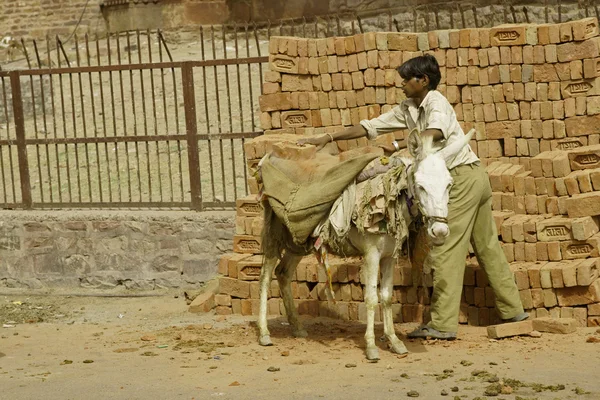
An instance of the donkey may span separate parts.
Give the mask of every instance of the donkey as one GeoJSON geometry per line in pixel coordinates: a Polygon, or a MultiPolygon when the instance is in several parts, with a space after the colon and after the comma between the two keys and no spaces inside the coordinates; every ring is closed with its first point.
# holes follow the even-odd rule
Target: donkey
{"type": "MultiPolygon", "coordinates": [[[[461,149],[468,144],[474,133],[473,129],[461,139],[441,149],[435,147],[431,141],[422,140],[418,132],[414,129],[409,136],[408,145],[409,151],[414,160],[403,159],[404,163],[410,166],[403,171],[408,174],[408,193],[402,194],[417,202],[423,218],[426,222],[428,237],[433,245],[442,245],[449,234],[447,220],[449,193],[453,180],[446,166],[446,161],[452,160],[461,149]]],[[[389,234],[361,233],[353,224],[346,238],[349,249],[354,248],[356,254],[345,253],[341,256],[358,255],[363,256],[364,264],[362,274],[364,281],[364,295],[367,311],[367,324],[365,336],[367,360],[379,360],[379,350],[375,343],[374,324],[375,309],[378,303],[377,290],[378,276],[381,270],[380,294],[383,310],[384,333],[389,342],[389,346],[392,352],[402,355],[409,353],[406,346],[396,335],[393,323],[392,301],[395,238],[389,234]]],[[[306,337],[307,333],[298,317],[297,309],[294,304],[290,285],[296,268],[302,257],[310,252],[307,248],[294,244],[288,231],[265,200],[265,219],[263,231],[263,244],[280,238],[270,237],[269,232],[283,232],[283,247],[277,256],[265,255],[260,277],[260,306],[258,322],[259,332],[259,344],[265,346],[272,345],[267,323],[267,297],[273,270],[278,281],[288,319],[295,337],[306,337]]]]}

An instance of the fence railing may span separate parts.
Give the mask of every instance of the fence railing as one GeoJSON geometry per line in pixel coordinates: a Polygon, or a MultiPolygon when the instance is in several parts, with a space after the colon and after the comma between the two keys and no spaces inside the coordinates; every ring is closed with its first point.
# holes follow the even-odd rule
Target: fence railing
{"type": "Polygon", "coordinates": [[[238,195],[247,193],[243,141],[261,134],[254,123],[243,123],[255,112],[243,101],[241,93],[252,89],[243,84],[244,78],[241,69],[248,69],[250,76],[257,75],[250,70],[268,59],[259,57],[222,60],[71,67],[0,72],[3,106],[0,114],[6,122],[5,129],[0,132],[0,202],[3,208],[120,207],[183,207],[198,210],[217,207],[232,207],[238,195]],[[225,86],[212,93],[196,90],[197,86],[205,87],[208,80],[226,80],[225,86]]]}

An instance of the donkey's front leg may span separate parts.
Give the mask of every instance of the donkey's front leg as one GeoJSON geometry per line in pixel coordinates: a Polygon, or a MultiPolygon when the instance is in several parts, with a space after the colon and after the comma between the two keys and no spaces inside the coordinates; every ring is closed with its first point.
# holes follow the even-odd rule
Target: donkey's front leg
{"type": "Polygon", "coordinates": [[[390,257],[381,260],[381,299],[383,311],[384,334],[389,341],[392,352],[399,354],[407,354],[408,350],[404,344],[396,335],[393,322],[392,300],[393,280],[393,275],[395,259],[390,257]]]}
{"type": "Polygon", "coordinates": [[[308,335],[298,317],[298,313],[294,303],[291,287],[291,283],[297,266],[303,257],[286,252],[275,271],[276,276],[278,280],[287,316],[288,321],[292,327],[292,332],[295,337],[305,337],[308,335]]]}
{"type": "Polygon", "coordinates": [[[267,258],[265,257],[260,276],[260,303],[258,323],[259,331],[259,344],[263,346],[271,346],[272,342],[270,337],[270,333],[268,329],[267,316],[267,304],[269,288],[273,271],[279,261],[277,257],[267,258]]]}
{"type": "Polygon", "coordinates": [[[379,266],[380,256],[376,249],[364,255],[363,276],[365,280],[364,289],[364,295],[367,311],[367,326],[365,335],[366,347],[367,360],[379,360],[379,350],[375,343],[374,324],[375,310],[378,304],[377,285],[379,270],[379,266]]]}

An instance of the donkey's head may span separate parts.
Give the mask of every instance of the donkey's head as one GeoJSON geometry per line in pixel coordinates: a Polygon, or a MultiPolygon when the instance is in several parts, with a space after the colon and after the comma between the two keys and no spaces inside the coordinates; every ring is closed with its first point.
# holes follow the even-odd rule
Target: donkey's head
{"type": "Polygon", "coordinates": [[[447,168],[447,162],[453,159],[463,147],[468,144],[475,131],[472,129],[463,139],[455,141],[442,149],[436,148],[430,138],[422,139],[419,133],[415,130],[410,133],[408,141],[408,148],[415,161],[410,180],[411,191],[419,205],[420,210],[427,223],[427,231],[433,245],[442,245],[450,232],[447,223],[449,195],[453,180],[447,168]]]}

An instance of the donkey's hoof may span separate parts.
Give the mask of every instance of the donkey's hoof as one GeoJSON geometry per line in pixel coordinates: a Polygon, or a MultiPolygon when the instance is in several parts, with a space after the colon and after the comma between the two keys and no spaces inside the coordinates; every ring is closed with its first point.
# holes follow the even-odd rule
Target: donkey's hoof
{"type": "Polygon", "coordinates": [[[270,335],[264,335],[259,337],[259,344],[262,346],[272,346],[273,344],[271,340],[270,335]]]}
{"type": "Polygon", "coordinates": [[[379,360],[379,349],[375,347],[371,347],[366,349],[366,355],[368,360],[375,361],[379,360]]]}
{"type": "Polygon", "coordinates": [[[297,338],[306,338],[308,335],[307,331],[304,329],[293,330],[293,336],[297,338]]]}
{"type": "Polygon", "coordinates": [[[396,341],[390,341],[389,347],[392,352],[400,355],[404,355],[408,354],[408,351],[405,345],[398,339],[394,340],[396,341]]]}

